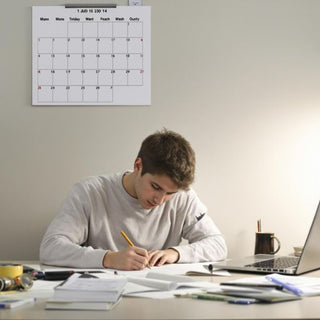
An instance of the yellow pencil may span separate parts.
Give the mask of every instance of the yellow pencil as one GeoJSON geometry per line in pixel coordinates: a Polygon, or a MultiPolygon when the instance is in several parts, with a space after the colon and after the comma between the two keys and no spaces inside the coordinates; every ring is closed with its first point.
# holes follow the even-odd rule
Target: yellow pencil
{"type": "Polygon", "coordinates": [[[132,242],[125,233],[126,232],[122,231],[120,232],[123,237],[124,237],[128,244],[132,247],[134,247],[134,244],[132,242]]]}
{"type": "MultiPolygon", "coordinates": [[[[129,246],[134,247],[134,245],[127,235],[126,235],[124,231],[119,232],[121,233],[121,234],[127,242],[129,245],[129,246]]],[[[148,263],[147,267],[150,269],[151,269],[150,265],[148,263]]]]}

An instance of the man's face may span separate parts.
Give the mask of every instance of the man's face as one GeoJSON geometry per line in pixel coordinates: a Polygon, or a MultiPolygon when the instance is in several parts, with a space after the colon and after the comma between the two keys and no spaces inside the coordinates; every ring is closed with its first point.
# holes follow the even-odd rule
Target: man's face
{"type": "Polygon", "coordinates": [[[134,187],[136,194],[136,196],[144,209],[151,209],[162,204],[172,198],[174,194],[178,192],[178,188],[168,175],[154,175],[147,173],[141,176],[141,170],[140,168],[135,181],[134,187]]]}

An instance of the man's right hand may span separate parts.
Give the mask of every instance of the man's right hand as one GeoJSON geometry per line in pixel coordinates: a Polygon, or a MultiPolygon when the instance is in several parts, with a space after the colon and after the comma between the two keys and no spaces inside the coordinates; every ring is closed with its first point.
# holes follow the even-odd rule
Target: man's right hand
{"type": "Polygon", "coordinates": [[[149,259],[148,255],[148,251],[142,248],[136,247],[127,247],[127,248],[117,252],[112,251],[108,251],[105,255],[103,261],[103,266],[107,268],[122,270],[140,270],[145,268],[148,264],[149,259]]]}

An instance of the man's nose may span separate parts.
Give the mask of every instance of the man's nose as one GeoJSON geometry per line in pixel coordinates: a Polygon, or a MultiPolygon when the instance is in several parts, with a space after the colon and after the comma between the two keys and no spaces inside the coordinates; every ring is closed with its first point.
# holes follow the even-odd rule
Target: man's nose
{"type": "Polygon", "coordinates": [[[162,191],[159,191],[155,197],[154,200],[155,203],[158,204],[158,205],[163,203],[165,199],[166,193],[162,191]]]}

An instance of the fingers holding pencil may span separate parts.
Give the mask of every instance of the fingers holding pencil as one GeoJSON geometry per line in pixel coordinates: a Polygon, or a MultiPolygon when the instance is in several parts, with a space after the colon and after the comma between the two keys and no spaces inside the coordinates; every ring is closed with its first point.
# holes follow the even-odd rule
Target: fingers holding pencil
{"type": "MultiPolygon", "coordinates": [[[[128,243],[130,247],[134,247],[139,250],[135,250],[137,254],[143,256],[145,256],[145,252],[147,255],[147,259],[148,257],[148,252],[144,249],[140,248],[136,248],[133,243],[130,239],[126,234],[124,231],[119,232],[121,233],[121,234],[127,242],[128,243]],[[142,250],[144,251],[141,251],[142,250]]],[[[149,263],[145,266],[150,269],[152,268],[150,267],[149,263]]]]}
{"type": "Polygon", "coordinates": [[[121,270],[140,270],[145,268],[149,260],[147,250],[141,248],[128,246],[122,250],[118,251],[109,251],[105,254],[103,262],[104,267],[112,269],[121,270]]]}

